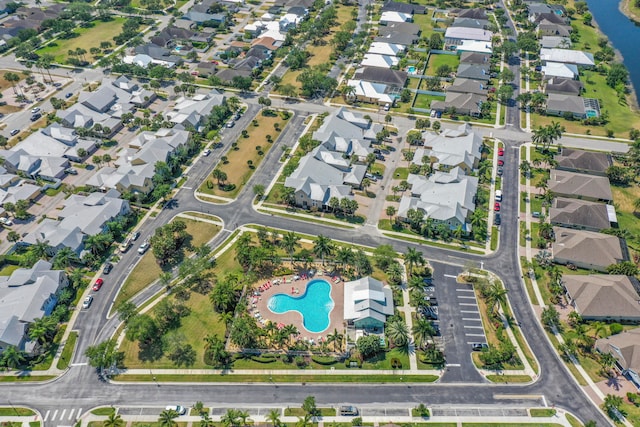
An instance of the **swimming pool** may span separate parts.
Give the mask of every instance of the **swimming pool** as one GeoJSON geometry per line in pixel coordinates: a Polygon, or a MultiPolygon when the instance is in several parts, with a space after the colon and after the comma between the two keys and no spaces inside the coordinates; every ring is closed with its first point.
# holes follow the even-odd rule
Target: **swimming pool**
{"type": "Polygon", "coordinates": [[[407,72],[410,74],[415,74],[416,72],[416,67],[414,66],[410,66],[407,68],[407,72]]]}
{"type": "Polygon", "coordinates": [[[322,332],[328,328],[330,323],[330,314],[335,305],[330,295],[331,289],[331,284],[322,279],[314,279],[308,283],[305,293],[301,296],[293,297],[289,295],[281,293],[273,295],[269,300],[267,306],[273,313],[280,314],[290,311],[297,311],[302,315],[303,321],[303,327],[311,333],[318,333],[322,332]]]}

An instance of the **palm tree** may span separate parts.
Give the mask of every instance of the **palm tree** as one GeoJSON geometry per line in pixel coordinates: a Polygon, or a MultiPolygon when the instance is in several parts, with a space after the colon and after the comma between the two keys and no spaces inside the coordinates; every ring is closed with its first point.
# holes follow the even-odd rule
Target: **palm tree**
{"type": "Polygon", "coordinates": [[[563,126],[558,122],[554,121],[552,121],[550,125],[547,126],[547,132],[549,140],[549,144],[553,144],[555,140],[560,139],[565,131],[565,127],[563,126]]]}
{"type": "Polygon", "coordinates": [[[298,417],[298,421],[296,421],[295,426],[296,427],[308,427],[312,425],[312,417],[310,414],[306,414],[302,417],[298,417]]]}
{"type": "Polygon", "coordinates": [[[239,425],[239,411],[238,411],[234,409],[228,409],[226,413],[222,416],[220,420],[225,427],[235,427],[239,425]]]}
{"type": "Polygon", "coordinates": [[[272,424],[273,427],[278,427],[281,425],[280,414],[281,412],[276,409],[272,409],[274,410],[270,410],[266,417],[266,421],[267,421],[272,424]]]}
{"type": "Polygon", "coordinates": [[[64,269],[73,263],[76,263],[80,261],[77,255],[73,250],[68,247],[63,247],[57,252],[53,261],[53,269],[64,269]]]}
{"type": "Polygon", "coordinates": [[[226,173],[219,169],[215,169],[212,173],[212,177],[218,181],[219,186],[226,181],[227,177],[226,173]]]}
{"type": "Polygon", "coordinates": [[[46,336],[52,336],[56,328],[57,324],[55,320],[50,316],[45,316],[34,320],[29,326],[28,336],[32,340],[38,341],[44,344],[46,336]]]}
{"type": "Polygon", "coordinates": [[[108,420],[103,421],[103,426],[106,427],[122,427],[126,424],[125,423],[120,414],[116,414],[114,409],[110,414],[107,419],[108,420]]]}
{"type": "Polygon", "coordinates": [[[331,239],[326,237],[322,235],[318,235],[314,242],[313,252],[316,256],[320,256],[322,261],[322,265],[325,266],[325,257],[331,255],[334,250],[334,245],[331,239]]]}
{"type": "Polygon", "coordinates": [[[346,265],[352,263],[354,259],[354,252],[350,248],[340,246],[337,251],[335,258],[335,262],[341,266],[341,270],[346,265]]]}
{"type": "Polygon", "coordinates": [[[409,341],[409,330],[405,322],[399,319],[388,323],[385,328],[385,332],[388,338],[398,347],[404,347],[408,345],[409,341]]]}
{"type": "Polygon", "coordinates": [[[542,145],[543,149],[545,149],[550,140],[548,130],[546,127],[539,126],[538,128],[533,130],[532,142],[536,145],[536,147],[542,145]]]}
{"type": "Polygon", "coordinates": [[[389,217],[389,221],[391,222],[393,217],[396,213],[397,211],[395,207],[393,206],[388,206],[386,209],[386,213],[389,217]]]}
{"type": "Polygon", "coordinates": [[[47,249],[49,248],[48,241],[43,241],[37,240],[35,244],[34,244],[29,247],[29,252],[35,257],[33,258],[46,260],[48,257],[47,249]]]}
{"type": "Polygon", "coordinates": [[[617,360],[616,359],[611,353],[602,353],[600,356],[600,363],[602,364],[603,370],[607,372],[608,373],[610,373],[617,360]]]}
{"type": "Polygon", "coordinates": [[[333,343],[334,352],[335,351],[340,351],[342,347],[342,342],[344,338],[344,336],[337,331],[337,328],[334,328],[334,332],[327,335],[327,342],[329,343],[333,343]]]}
{"type": "Polygon", "coordinates": [[[485,299],[488,306],[493,314],[495,314],[500,306],[504,303],[506,303],[506,299],[507,289],[502,286],[499,282],[493,282],[486,291],[485,299]]]}
{"type": "Polygon", "coordinates": [[[399,287],[402,279],[403,269],[399,262],[390,262],[385,272],[386,272],[390,283],[394,284],[399,287]]]}
{"type": "Polygon", "coordinates": [[[413,248],[409,248],[403,256],[404,259],[407,264],[409,277],[413,272],[413,267],[416,265],[424,265],[425,261],[422,253],[413,248]]]}
{"type": "Polygon", "coordinates": [[[237,413],[240,423],[241,421],[241,426],[247,426],[247,424],[250,420],[251,422],[249,414],[247,411],[238,411],[238,415],[237,413]]]}
{"type": "Polygon", "coordinates": [[[597,339],[602,336],[602,334],[606,333],[607,329],[607,327],[605,323],[600,321],[596,321],[591,324],[594,332],[593,338],[597,339]]]}
{"type": "Polygon", "coordinates": [[[289,254],[290,261],[293,262],[293,255],[297,247],[300,247],[299,240],[300,240],[299,236],[295,233],[290,231],[283,235],[281,244],[282,248],[289,254]]]}
{"type": "Polygon", "coordinates": [[[1,359],[6,366],[16,369],[22,365],[26,359],[23,351],[19,351],[16,346],[9,346],[2,352],[1,359]]]}
{"type": "Polygon", "coordinates": [[[177,423],[173,420],[179,416],[179,415],[175,410],[169,409],[161,412],[159,416],[158,423],[159,423],[161,427],[177,427],[177,423]]]}
{"type": "Polygon", "coordinates": [[[289,339],[289,343],[291,343],[291,340],[293,336],[298,335],[299,332],[295,326],[291,324],[289,324],[282,328],[283,335],[284,334],[289,339]]]}
{"type": "Polygon", "coordinates": [[[412,333],[418,347],[423,349],[436,333],[435,329],[430,321],[424,318],[420,317],[413,326],[412,333]]]}

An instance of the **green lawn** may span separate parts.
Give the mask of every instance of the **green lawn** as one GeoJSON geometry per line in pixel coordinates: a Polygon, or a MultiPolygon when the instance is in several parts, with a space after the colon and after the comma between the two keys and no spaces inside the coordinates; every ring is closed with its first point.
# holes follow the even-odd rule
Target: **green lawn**
{"type": "Polygon", "coordinates": [[[102,408],[97,408],[91,411],[91,414],[102,416],[108,416],[115,412],[115,408],[113,407],[100,407],[102,408]]]}
{"type": "Polygon", "coordinates": [[[416,97],[415,102],[413,106],[414,108],[431,109],[431,102],[435,100],[441,101],[445,101],[445,96],[438,96],[422,94],[418,94],[416,97]]]}
{"type": "MultiPolygon", "coordinates": [[[[213,374],[209,375],[155,375],[158,382],[214,382],[253,383],[264,383],[268,382],[279,383],[401,383],[428,383],[436,381],[439,377],[434,375],[407,375],[403,376],[395,375],[356,375],[348,374],[330,375],[217,375],[213,374]]],[[[153,377],[150,373],[149,375],[123,375],[114,377],[115,381],[137,382],[144,381],[149,382],[153,382],[153,377]]]]}
{"type": "MultiPolygon", "coordinates": [[[[116,17],[112,20],[107,22],[98,21],[94,21],[92,27],[84,28],[85,27],[77,28],[72,32],[78,36],[68,39],[58,39],[52,42],[48,45],[36,51],[37,55],[50,54],[54,56],[54,62],[59,63],[65,63],[68,56],[68,50],[74,50],[79,47],[84,49],[89,52],[90,47],[99,47],[101,41],[109,41],[113,43],[112,37],[118,35],[121,31],[126,18],[122,17],[116,17]]],[[[87,61],[92,62],[92,57],[87,53],[85,56],[87,61]]]]}
{"type": "Polygon", "coordinates": [[[71,360],[75,346],[79,334],[75,331],[71,331],[69,335],[60,357],[57,364],[57,368],[63,370],[67,368],[71,360]]]}
{"type": "Polygon", "coordinates": [[[460,59],[458,55],[438,54],[432,54],[430,57],[425,75],[436,76],[436,71],[440,66],[447,65],[451,67],[452,71],[455,71],[460,63],[460,59]]]}
{"type": "Polygon", "coordinates": [[[20,268],[20,265],[5,264],[0,270],[0,276],[10,276],[13,272],[14,271],[20,268]]]}
{"type": "MultiPolygon", "coordinates": [[[[307,413],[301,408],[295,408],[286,407],[284,414],[286,416],[303,416],[307,413]]],[[[320,416],[336,416],[336,408],[318,408],[319,412],[320,412],[320,416]]]]}
{"type": "Polygon", "coordinates": [[[530,415],[533,417],[551,417],[555,415],[556,414],[556,410],[552,408],[532,408],[534,409],[530,409],[530,415]]]}
{"type": "Polygon", "coordinates": [[[0,416],[32,416],[36,414],[30,409],[21,407],[0,407],[0,416]]]}
{"type": "Polygon", "coordinates": [[[506,383],[504,384],[513,383],[527,383],[532,381],[531,377],[527,375],[487,375],[486,378],[490,381],[496,383],[506,383]]]}

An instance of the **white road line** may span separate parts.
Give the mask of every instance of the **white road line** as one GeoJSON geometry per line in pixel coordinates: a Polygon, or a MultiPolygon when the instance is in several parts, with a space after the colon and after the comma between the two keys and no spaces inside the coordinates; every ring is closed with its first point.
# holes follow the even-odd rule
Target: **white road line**
{"type": "Polygon", "coordinates": [[[481,329],[484,327],[480,326],[475,326],[463,325],[463,328],[472,329],[481,329]]]}
{"type": "Polygon", "coordinates": [[[63,420],[66,412],[66,409],[63,409],[61,414],[60,416],[60,420],[63,420]]]}
{"type": "Polygon", "coordinates": [[[88,362],[80,362],[78,363],[73,363],[68,366],[84,366],[88,365],[88,362]]]}
{"type": "Polygon", "coordinates": [[[68,420],[70,420],[74,417],[73,416],[75,409],[71,409],[70,413],[69,414],[68,420]]]}
{"type": "Polygon", "coordinates": [[[477,304],[475,303],[459,303],[459,305],[464,306],[476,306],[477,308],[477,304]]]}
{"type": "Polygon", "coordinates": [[[58,413],[58,409],[57,411],[56,409],[52,415],[51,421],[52,419],[52,421],[55,420],[56,417],[58,413]]]}
{"type": "Polygon", "coordinates": [[[44,423],[45,422],[47,421],[50,414],[50,410],[47,410],[43,419],[44,423]]]}
{"type": "Polygon", "coordinates": [[[461,313],[466,313],[479,314],[479,311],[477,310],[460,310],[461,313]]]}
{"type": "Polygon", "coordinates": [[[186,190],[191,190],[194,188],[192,187],[183,186],[182,188],[186,190]]]}
{"type": "Polygon", "coordinates": [[[474,292],[474,290],[472,289],[458,288],[454,289],[458,292],[474,292]]]}
{"type": "Polygon", "coordinates": [[[479,318],[462,318],[463,321],[481,321],[481,319],[479,318]]]}
{"type": "Polygon", "coordinates": [[[475,334],[465,333],[465,336],[483,337],[486,335],[483,334],[475,334]]]}
{"type": "Polygon", "coordinates": [[[462,365],[460,364],[447,364],[444,366],[451,367],[459,367],[462,365]]]}
{"type": "Polygon", "coordinates": [[[462,299],[474,299],[475,301],[475,296],[469,296],[457,295],[457,298],[462,299]]]}
{"type": "Polygon", "coordinates": [[[483,342],[479,341],[476,341],[472,342],[467,342],[467,344],[474,344],[478,343],[483,344],[483,342]]]}
{"type": "Polygon", "coordinates": [[[78,408],[78,412],[77,413],[76,418],[80,418],[80,416],[81,416],[83,412],[82,413],[82,408],[78,408]]]}
{"type": "Polygon", "coordinates": [[[453,275],[444,274],[444,277],[448,278],[452,278],[457,279],[457,276],[453,275]]]}

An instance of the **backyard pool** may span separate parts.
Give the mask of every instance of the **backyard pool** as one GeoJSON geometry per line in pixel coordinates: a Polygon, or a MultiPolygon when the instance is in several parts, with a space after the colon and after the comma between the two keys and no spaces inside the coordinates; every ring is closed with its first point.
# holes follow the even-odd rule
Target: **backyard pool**
{"type": "Polygon", "coordinates": [[[304,294],[296,297],[281,293],[273,295],[268,302],[268,307],[273,313],[280,314],[290,311],[297,311],[302,315],[304,328],[313,333],[320,333],[327,329],[330,323],[330,314],[333,309],[335,304],[331,297],[331,285],[326,280],[320,279],[314,279],[308,283],[304,294]]]}
{"type": "Polygon", "coordinates": [[[410,66],[407,68],[407,72],[410,74],[415,74],[416,72],[416,67],[414,66],[410,66]]]}

